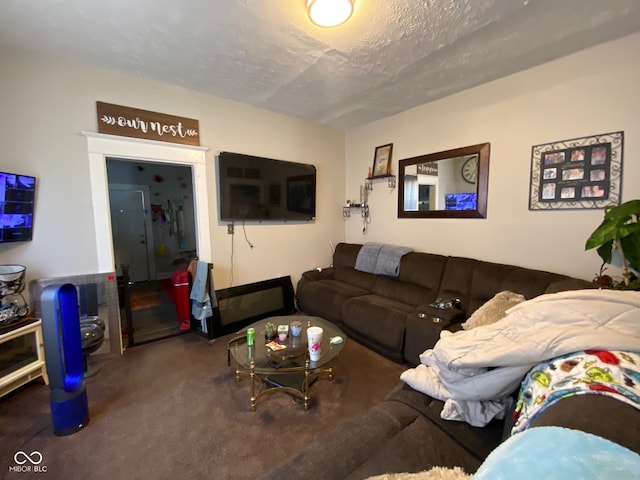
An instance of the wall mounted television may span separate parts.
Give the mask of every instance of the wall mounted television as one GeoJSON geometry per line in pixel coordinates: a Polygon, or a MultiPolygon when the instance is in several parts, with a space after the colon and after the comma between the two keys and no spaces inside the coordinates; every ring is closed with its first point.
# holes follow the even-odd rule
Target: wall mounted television
{"type": "Polygon", "coordinates": [[[477,194],[472,192],[470,193],[453,193],[445,195],[445,210],[477,210],[477,194]]]}
{"type": "Polygon", "coordinates": [[[35,177],[4,172],[0,172],[0,243],[32,240],[33,230],[33,216],[35,193],[35,187],[36,181],[35,177]]]}
{"type": "Polygon", "coordinates": [[[218,192],[220,221],[308,221],[315,220],[316,210],[316,169],[314,165],[272,159],[230,152],[221,152],[218,157],[218,192]]]}

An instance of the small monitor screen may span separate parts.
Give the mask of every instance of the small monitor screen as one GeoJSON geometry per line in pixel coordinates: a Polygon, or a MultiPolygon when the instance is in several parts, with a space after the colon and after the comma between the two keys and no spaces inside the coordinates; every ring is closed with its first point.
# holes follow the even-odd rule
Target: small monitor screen
{"type": "Polygon", "coordinates": [[[32,240],[33,224],[33,217],[35,193],[35,177],[4,172],[0,172],[0,243],[19,241],[27,241],[32,240]]]}
{"type": "Polygon", "coordinates": [[[445,195],[445,206],[446,210],[477,210],[477,193],[452,193],[445,195]]]}

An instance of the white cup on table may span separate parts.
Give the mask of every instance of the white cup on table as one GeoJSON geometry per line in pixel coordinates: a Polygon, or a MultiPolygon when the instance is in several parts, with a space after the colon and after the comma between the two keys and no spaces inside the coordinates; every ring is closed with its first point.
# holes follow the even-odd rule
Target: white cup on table
{"type": "Polygon", "coordinates": [[[308,344],[308,348],[311,361],[318,361],[321,355],[323,330],[321,327],[313,326],[307,329],[308,344]]]}

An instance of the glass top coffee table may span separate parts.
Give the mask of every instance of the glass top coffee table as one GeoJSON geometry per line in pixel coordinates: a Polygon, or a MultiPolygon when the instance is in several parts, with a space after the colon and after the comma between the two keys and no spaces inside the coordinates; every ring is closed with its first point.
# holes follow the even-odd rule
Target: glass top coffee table
{"type": "Polygon", "coordinates": [[[334,324],[319,317],[296,315],[265,318],[250,325],[229,341],[228,346],[229,360],[234,359],[236,378],[239,382],[242,376],[249,376],[251,392],[251,410],[256,411],[257,399],[266,394],[280,391],[289,393],[303,402],[305,411],[309,408],[310,386],[320,376],[324,375],[333,380],[333,361],[342,350],[347,340],[346,334],[334,324]],[[271,341],[265,335],[267,323],[278,325],[289,325],[294,321],[300,321],[302,328],[299,336],[292,336],[290,330],[285,341],[279,341],[276,336],[274,347],[279,349],[273,350],[266,345],[271,341]],[[323,329],[322,345],[320,358],[316,361],[311,361],[309,356],[306,329],[312,326],[317,326],[323,329]],[[246,340],[246,332],[250,327],[255,329],[254,346],[248,346],[246,340]],[[340,343],[330,341],[338,337],[343,338],[340,343]]]}

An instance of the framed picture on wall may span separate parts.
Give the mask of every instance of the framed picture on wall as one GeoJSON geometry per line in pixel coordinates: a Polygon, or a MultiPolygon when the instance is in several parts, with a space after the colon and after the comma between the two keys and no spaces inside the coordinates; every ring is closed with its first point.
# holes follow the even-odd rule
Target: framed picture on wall
{"type": "Polygon", "coordinates": [[[607,205],[620,203],[622,177],[623,131],[554,142],[533,146],[532,150],[529,204],[529,210],[580,209],[596,209],[603,208],[607,205]]]}
{"type": "Polygon", "coordinates": [[[391,173],[391,166],[393,143],[388,144],[376,147],[374,157],[372,172],[370,178],[388,177],[391,173]]]}

